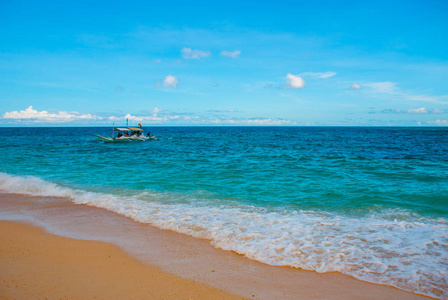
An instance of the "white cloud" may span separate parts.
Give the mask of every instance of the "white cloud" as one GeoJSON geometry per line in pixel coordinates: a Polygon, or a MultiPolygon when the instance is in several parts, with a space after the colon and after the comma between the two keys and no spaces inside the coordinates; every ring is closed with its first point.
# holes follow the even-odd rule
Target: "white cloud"
{"type": "Polygon", "coordinates": [[[233,51],[222,51],[220,54],[223,56],[234,58],[237,58],[241,53],[241,51],[239,50],[234,50],[236,51],[231,52],[233,51]]]}
{"type": "MultiPolygon", "coordinates": [[[[446,111],[438,109],[437,108],[432,110],[432,111],[424,107],[420,107],[422,108],[412,109],[403,110],[397,109],[385,109],[380,112],[383,113],[387,113],[406,114],[442,114],[447,113],[446,111]]],[[[375,113],[374,111],[371,113],[375,113]]]]}
{"type": "Polygon", "coordinates": [[[7,112],[2,115],[3,119],[15,120],[33,122],[40,123],[38,122],[51,123],[61,123],[79,121],[84,121],[101,120],[104,118],[89,114],[81,114],[77,112],[70,112],[60,111],[56,113],[50,113],[47,111],[38,111],[29,106],[26,110],[7,112]]]}
{"type": "Polygon", "coordinates": [[[235,113],[240,111],[236,109],[229,109],[227,110],[210,110],[206,112],[215,113],[235,113]]]}
{"type": "Polygon", "coordinates": [[[250,119],[245,121],[243,124],[248,125],[255,125],[264,126],[268,125],[272,126],[273,125],[277,126],[282,125],[295,125],[295,122],[294,122],[287,120],[280,119],[278,120],[274,120],[267,118],[257,118],[253,119],[250,119]]]}
{"type": "Polygon", "coordinates": [[[409,100],[418,101],[428,102],[442,104],[448,104],[448,101],[443,101],[448,99],[448,96],[435,96],[417,95],[413,95],[403,94],[405,93],[401,94],[409,99],[409,100]]]}
{"type": "Polygon", "coordinates": [[[178,80],[176,76],[169,75],[167,76],[166,76],[163,82],[163,86],[166,87],[171,87],[176,88],[177,84],[178,84],[178,80]]]}
{"type": "Polygon", "coordinates": [[[361,89],[361,85],[360,85],[356,83],[355,83],[348,89],[353,90],[360,90],[361,89]]]}
{"type": "Polygon", "coordinates": [[[329,71],[327,72],[308,72],[302,73],[299,75],[304,76],[309,76],[314,78],[323,79],[329,78],[334,76],[338,73],[334,72],[331,72],[329,71]]]}
{"type": "Polygon", "coordinates": [[[422,108],[414,109],[408,109],[407,112],[411,114],[425,114],[429,113],[427,109],[423,107],[422,108]]]}
{"type": "Polygon", "coordinates": [[[287,78],[286,87],[286,88],[299,89],[303,88],[305,86],[305,82],[300,76],[296,76],[289,73],[288,73],[286,77],[287,78]]]}
{"type": "MultiPolygon", "coordinates": [[[[404,112],[405,111],[403,111],[399,109],[385,109],[380,112],[381,113],[395,113],[400,114],[404,112]]],[[[376,113],[376,111],[374,110],[370,112],[368,113],[376,113]]]]}
{"type": "Polygon", "coordinates": [[[259,118],[244,119],[242,118],[233,118],[231,119],[219,119],[211,120],[210,123],[217,125],[224,125],[247,126],[279,126],[292,125],[296,125],[296,122],[294,122],[287,120],[281,119],[259,118]]]}
{"type": "Polygon", "coordinates": [[[364,84],[366,86],[372,88],[375,92],[393,94],[397,94],[398,87],[397,89],[396,85],[397,83],[386,81],[384,82],[376,82],[364,84]]]}
{"type": "Polygon", "coordinates": [[[448,120],[442,120],[438,119],[440,120],[430,121],[426,122],[431,125],[446,126],[448,126],[448,120]]]}
{"type": "Polygon", "coordinates": [[[399,110],[401,109],[386,109],[381,111],[381,113],[386,113],[405,114],[427,114],[432,113],[423,107],[420,108],[416,109],[399,110]]]}
{"type": "Polygon", "coordinates": [[[160,123],[165,123],[174,120],[180,119],[180,116],[176,115],[159,116],[157,115],[159,114],[155,113],[153,115],[145,116],[136,116],[129,114],[128,114],[124,116],[111,116],[107,118],[111,121],[121,121],[128,120],[131,122],[139,122],[160,123]]]}
{"type": "Polygon", "coordinates": [[[320,73],[319,78],[323,78],[323,79],[335,76],[338,73],[334,72],[327,72],[323,73],[320,73]]]}
{"type": "Polygon", "coordinates": [[[131,122],[136,123],[140,122],[154,124],[177,124],[188,125],[214,125],[247,126],[268,126],[291,125],[296,125],[296,122],[291,121],[284,119],[275,119],[259,117],[255,118],[241,118],[222,116],[217,116],[214,111],[209,111],[208,114],[203,114],[199,115],[193,114],[164,114],[159,115],[156,113],[152,115],[137,116],[129,114],[122,116],[112,116],[107,119],[110,121],[118,121],[123,122],[127,119],[131,122]]]}
{"type": "Polygon", "coordinates": [[[196,50],[189,48],[183,48],[181,51],[183,58],[188,59],[199,59],[208,57],[211,55],[210,52],[206,51],[196,50]]]}
{"type": "MultiPolygon", "coordinates": [[[[46,111],[37,111],[30,106],[26,110],[7,112],[2,115],[2,120],[7,120],[11,122],[45,123],[49,124],[70,123],[76,122],[84,124],[89,123],[111,125],[112,121],[117,125],[122,124],[123,126],[128,118],[130,125],[140,123],[147,124],[168,124],[191,125],[212,125],[249,126],[268,126],[291,125],[297,125],[296,122],[283,119],[275,119],[260,117],[253,118],[235,117],[231,117],[227,114],[220,116],[214,111],[209,111],[205,113],[198,114],[192,113],[185,113],[163,112],[158,108],[154,108],[150,113],[142,115],[135,115],[131,114],[115,115],[104,117],[99,117],[94,115],[86,114],[82,115],[76,112],[67,112],[61,111],[57,113],[50,113],[46,111]]],[[[219,111],[230,113],[239,112],[236,110],[229,110],[227,111],[219,111]]]]}
{"type": "Polygon", "coordinates": [[[386,81],[384,82],[378,82],[366,83],[362,85],[368,87],[369,87],[371,93],[376,93],[392,95],[408,100],[426,102],[442,104],[448,104],[448,99],[448,95],[436,96],[432,96],[413,94],[407,92],[402,90],[396,86],[398,84],[393,82],[386,81]]]}

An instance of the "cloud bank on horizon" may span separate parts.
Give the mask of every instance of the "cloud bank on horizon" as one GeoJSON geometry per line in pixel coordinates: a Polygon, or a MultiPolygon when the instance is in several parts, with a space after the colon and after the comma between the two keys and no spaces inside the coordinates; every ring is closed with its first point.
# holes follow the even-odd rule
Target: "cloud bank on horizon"
{"type": "Polygon", "coordinates": [[[71,125],[107,125],[127,119],[158,125],[260,125],[264,126],[287,125],[388,126],[448,126],[448,87],[445,82],[448,72],[448,44],[441,39],[448,31],[448,3],[443,1],[366,1],[362,3],[323,1],[295,4],[279,1],[274,9],[267,3],[247,1],[233,8],[233,1],[203,5],[198,2],[185,3],[174,0],[170,7],[138,1],[131,3],[117,1],[106,8],[83,0],[76,4],[70,3],[55,4],[44,0],[41,4],[31,3],[27,6],[12,3],[0,11],[0,39],[9,42],[0,44],[0,126],[71,125]],[[250,9],[256,4],[257,10],[250,9]]]}
{"type": "Polygon", "coordinates": [[[108,125],[115,122],[124,124],[127,121],[136,123],[143,122],[147,125],[211,125],[244,126],[292,126],[297,124],[287,120],[266,118],[262,117],[254,118],[246,118],[235,116],[223,116],[222,113],[239,113],[235,110],[221,111],[210,111],[205,114],[197,115],[169,112],[163,112],[160,108],[155,108],[151,111],[146,112],[139,115],[126,114],[126,115],[107,115],[102,116],[87,114],[81,114],[78,112],[73,112],[59,111],[52,114],[47,111],[39,111],[30,106],[24,110],[18,111],[6,112],[0,117],[4,120],[10,121],[14,124],[34,125],[51,124],[68,124],[75,123],[83,125],[91,124],[92,121],[100,125],[108,125]]]}

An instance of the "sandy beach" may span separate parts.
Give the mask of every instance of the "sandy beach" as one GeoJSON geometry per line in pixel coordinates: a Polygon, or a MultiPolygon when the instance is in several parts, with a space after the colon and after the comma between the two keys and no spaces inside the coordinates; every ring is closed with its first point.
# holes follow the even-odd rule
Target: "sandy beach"
{"type": "Polygon", "coordinates": [[[103,299],[244,299],[209,286],[171,274],[141,263],[113,245],[104,242],[75,240],[45,233],[42,229],[25,224],[4,221],[0,221],[0,268],[1,287],[0,294],[3,299],[103,299]]]}
{"type": "Polygon", "coordinates": [[[320,274],[291,268],[270,266],[253,261],[231,252],[214,248],[205,240],[197,239],[170,231],[160,230],[144,224],[140,224],[102,209],[73,204],[63,199],[39,197],[28,197],[10,194],[1,194],[0,201],[1,219],[8,220],[0,222],[1,297],[7,299],[57,299],[61,298],[80,299],[238,299],[244,298],[269,299],[421,299],[425,297],[386,286],[363,282],[339,273],[320,274]]]}

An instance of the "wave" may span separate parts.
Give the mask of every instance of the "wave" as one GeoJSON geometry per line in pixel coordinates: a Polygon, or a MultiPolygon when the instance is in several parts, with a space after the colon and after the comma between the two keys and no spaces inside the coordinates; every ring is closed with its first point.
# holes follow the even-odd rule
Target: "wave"
{"type": "Polygon", "coordinates": [[[378,207],[366,214],[345,216],[323,211],[271,209],[246,205],[230,204],[211,198],[205,200],[192,194],[158,193],[149,190],[116,194],[94,192],[63,186],[31,176],[23,177],[0,173],[0,192],[23,194],[35,196],[49,196],[70,198],[71,202],[103,208],[133,219],[135,221],[209,240],[215,247],[236,252],[251,259],[275,266],[287,266],[324,273],[337,271],[365,281],[393,286],[409,291],[439,298],[448,298],[448,219],[425,217],[403,209],[382,209],[378,207]]]}

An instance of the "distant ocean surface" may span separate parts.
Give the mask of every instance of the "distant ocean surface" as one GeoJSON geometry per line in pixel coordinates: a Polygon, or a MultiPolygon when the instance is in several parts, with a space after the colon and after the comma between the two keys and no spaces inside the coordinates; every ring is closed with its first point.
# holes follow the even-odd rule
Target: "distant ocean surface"
{"type": "Polygon", "coordinates": [[[448,128],[347,128],[325,127],[160,127],[146,128],[158,137],[159,141],[112,144],[100,142],[92,133],[110,136],[111,128],[0,128],[0,192],[66,197],[75,203],[101,207],[140,222],[210,240],[215,247],[233,251],[270,265],[288,266],[321,272],[337,271],[365,281],[390,285],[410,291],[448,300],[448,128]]]}

